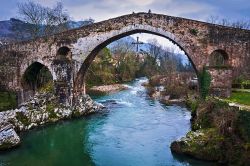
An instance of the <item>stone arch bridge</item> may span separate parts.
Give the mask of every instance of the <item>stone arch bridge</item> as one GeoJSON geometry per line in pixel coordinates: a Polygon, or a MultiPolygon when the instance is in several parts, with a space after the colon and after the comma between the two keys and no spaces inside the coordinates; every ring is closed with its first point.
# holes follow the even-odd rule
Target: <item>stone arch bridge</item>
{"type": "Polygon", "coordinates": [[[132,34],[141,32],[153,34],[165,37],[170,40],[184,50],[189,59],[192,63],[197,73],[198,73],[206,66],[212,77],[212,82],[211,91],[218,95],[225,96],[229,96],[231,92],[232,79],[244,74],[245,76],[250,77],[250,30],[245,30],[222,26],[188,19],[158,14],[146,13],[133,13],[82,27],[51,36],[23,42],[16,43],[0,47],[0,70],[1,88],[11,90],[18,93],[19,104],[23,102],[27,97],[27,93],[29,90],[24,88],[22,84],[22,78],[26,70],[34,63],[47,67],[52,74],[57,95],[59,95],[61,101],[71,106],[74,97],[83,92],[83,82],[86,71],[98,52],[108,44],[118,39],[132,34]],[[211,63],[211,56],[221,56],[224,60],[223,66],[218,66],[211,63]]]}

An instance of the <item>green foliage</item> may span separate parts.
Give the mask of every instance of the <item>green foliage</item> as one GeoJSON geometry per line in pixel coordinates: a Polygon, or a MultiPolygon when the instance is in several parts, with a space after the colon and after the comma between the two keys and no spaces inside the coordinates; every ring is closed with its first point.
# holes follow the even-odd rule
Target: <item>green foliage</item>
{"type": "Polygon", "coordinates": [[[233,80],[233,83],[236,84],[241,84],[246,80],[245,77],[246,76],[241,75],[239,76],[233,80]]]}
{"type": "Polygon", "coordinates": [[[197,110],[196,109],[196,114],[192,114],[192,128],[196,132],[190,131],[184,140],[176,143],[180,148],[183,153],[191,155],[198,158],[205,159],[214,159],[217,161],[221,161],[225,162],[229,165],[243,165],[249,161],[250,149],[250,111],[241,111],[235,107],[231,107],[225,102],[212,98],[208,98],[207,100],[199,102],[199,106],[197,110]]]}
{"type": "Polygon", "coordinates": [[[199,104],[200,103],[196,100],[188,99],[186,102],[187,107],[191,109],[192,114],[195,114],[199,104]]]}
{"type": "Polygon", "coordinates": [[[244,80],[243,79],[242,84],[248,85],[246,84],[250,84],[250,80],[244,80]]]}
{"type": "Polygon", "coordinates": [[[48,103],[46,106],[46,110],[49,114],[49,118],[52,119],[56,119],[57,117],[56,113],[54,112],[56,107],[57,106],[53,103],[48,103]]]}
{"type": "Polygon", "coordinates": [[[240,133],[242,137],[250,143],[250,112],[248,111],[247,111],[241,110],[243,111],[239,111],[239,115],[238,120],[240,133]]]}
{"type": "Polygon", "coordinates": [[[233,102],[241,104],[248,105],[250,106],[250,93],[248,92],[232,92],[232,94],[230,98],[228,98],[228,100],[233,102]]]}
{"type": "Polygon", "coordinates": [[[109,49],[108,48],[104,48],[101,52],[99,52],[97,56],[93,62],[92,63],[88,71],[86,78],[86,82],[88,87],[101,85],[105,85],[124,82],[130,81],[139,76],[143,76],[145,75],[140,72],[140,69],[142,65],[143,64],[137,61],[135,53],[129,52],[125,53],[121,52],[116,54],[120,54],[115,56],[117,57],[112,57],[112,55],[109,49]]]}
{"type": "Polygon", "coordinates": [[[200,94],[202,99],[205,100],[209,93],[210,86],[211,82],[211,76],[209,72],[204,68],[203,68],[202,72],[198,74],[200,83],[200,94]]]}
{"type": "Polygon", "coordinates": [[[91,65],[86,76],[86,82],[89,87],[97,85],[98,85],[112,84],[118,81],[116,81],[115,67],[112,62],[113,61],[112,56],[108,48],[104,48],[97,56],[95,60],[91,65]]]}
{"type": "Polygon", "coordinates": [[[24,112],[16,112],[16,119],[22,123],[23,125],[28,126],[30,123],[29,118],[28,120],[28,116],[27,118],[23,113],[24,112]]]}
{"type": "Polygon", "coordinates": [[[100,59],[101,58],[103,64],[107,64],[107,65],[111,64],[112,60],[112,55],[110,51],[106,46],[102,51],[101,55],[100,59]]]}
{"type": "Polygon", "coordinates": [[[233,82],[233,88],[244,89],[250,89],[250,80],[245,77],[244,75],[240,75],[240,76],[234,79],[233,82]]]}
{"type": "Polygon", "coordinates": [[[229,122],[231,117],[232,119],[235,111],[231,110],[227,102],[222,101],[212,98],[208,98],[206,101],[202,100],[198,101],[194,101],[194,102],[192,105],[193,108],[194,106],[195,112],[192,112],[192,118],[194,118],[194,120],[192,124],[192,129],[194,130],[210,128],[215,127],[224,131],[224,127],[225,123],[221,124],[221,119],[225,119],[224,122],[228,120],[229,122]],[[217,117],[221,117],[217,119],[216,120],[217,117]]]}
{"type": "Polygon", "coordinates": [[[53,81],[49,81],[49,82],[42,86],[38,91],[42,93],[53,93],[54,91],[54,85],[53,81]]]}
{"type": "Polygon", "coordinates": [[[140,64],[140,67],[137,73],[137,75],[142,76],[152,77],[152,76],[160,74],[160,69],[158,65],[156,64],[155,60],[152,56],[148,55],[147,55],[144,62],[140,64]]]}
{"type": "Polygon", "coordinates": [[[180,146],[181,150],[184,154],[188,154],[194,156],[199,159],[204,159],[213,161],[214,160],[219,160],[223,155],[223,151],[221,147],[224,140],[224,137],[221,135],[219,133],[215,128],[208,128],[210,129],[205,129],[199,130],[195,132],[191,131],[186,135],[186,137],[185,141],[182,141],[178,142],[179,146],[180,146]]]}
{"type": "Polygon", "coordinates": [[[139,71],[139,64],[135,59],[135,55],[133,54],[128,54],[125,58],[120,64],[117,68],[117,73],[118,71],[119,78],[121,82],[125,82],[133,80],[137,75],[137,71],[139,71]]]}
{"type": "Polygon", "coordinates": [[[199,32],[197,29],[190,29],[189,31],[192,35],[197,36],[199,32]]]}
{"type": "Polygon", "coordinates": [[[13,109],[17,107],[17,103],[16,94],[13,92],[0,92],[0,112],[3,111],[10,110],[8,109],[13,109]]]}

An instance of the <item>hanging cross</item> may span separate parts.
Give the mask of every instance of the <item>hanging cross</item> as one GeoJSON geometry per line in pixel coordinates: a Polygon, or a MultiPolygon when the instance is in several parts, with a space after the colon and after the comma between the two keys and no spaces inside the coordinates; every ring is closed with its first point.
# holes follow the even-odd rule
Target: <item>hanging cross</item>
{"type": "Polygon", "coordinates": [[[132,44],[135,44],[137,49],[137,54],[139,51],[139,46],[145,43],[139,41],[139,37],[137,37],[137,41],[136,42],[132,42],[132,44]]]}

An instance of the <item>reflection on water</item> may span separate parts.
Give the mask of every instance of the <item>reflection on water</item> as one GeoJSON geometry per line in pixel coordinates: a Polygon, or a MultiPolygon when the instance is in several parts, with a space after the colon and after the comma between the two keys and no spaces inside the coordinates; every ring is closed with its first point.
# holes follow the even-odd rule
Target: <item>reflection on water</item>
{"type": "Polygon", "coordinates": [[[115,94],[95,98],[96,101],[100,102],[108,108],[104,113],[71,121],[63,122],[28,132],[23,135],[23,144],[16,150],[0,154],[0,165],[21,166],[69,166],[67,165],[76,166],[90,166],[94,165],[101,166],[169,166],[188,165],[197,166],[212,165],[212,163],[207,163],[177,155],[172,154],[169,147],[171,142],[185,135],[190,128],[190,113],[184,108],[176,106],[165,106],[156,101],[150,100],[145,93],[145,88],[140,84],[147,80],[141,79],[127,85],[129,89],[115,94]]]}

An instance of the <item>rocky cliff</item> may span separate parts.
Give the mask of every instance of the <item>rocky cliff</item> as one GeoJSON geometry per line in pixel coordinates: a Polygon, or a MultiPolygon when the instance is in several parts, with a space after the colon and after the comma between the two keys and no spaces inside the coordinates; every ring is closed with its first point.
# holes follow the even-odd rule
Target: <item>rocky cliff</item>
{"type": "Polygon", "coordinates": [[[47,93],[49,94],[44,93],[42,94],[38,94],[32,99],[22,105],[17,109],[0,112],[0,150],[4,150],[19,145],[21,140],[17,134],[17,133],[31,129],[35,127],[43,125],[47,123],[53,123],[65,119],[69,119],[74,117],[78,117],[96,112],[102,108],[102,106],[96,103],[87,95],[80,96],[77,101],[73,107],[68,107],[59,104],[57,98],[53,94],[47,93]]]}

